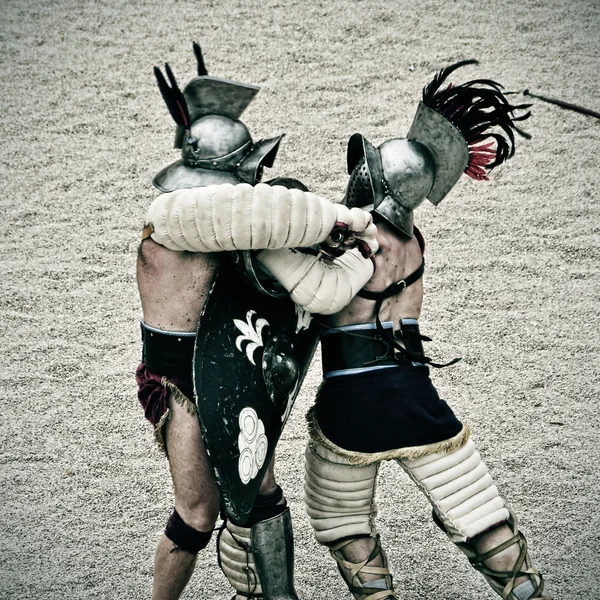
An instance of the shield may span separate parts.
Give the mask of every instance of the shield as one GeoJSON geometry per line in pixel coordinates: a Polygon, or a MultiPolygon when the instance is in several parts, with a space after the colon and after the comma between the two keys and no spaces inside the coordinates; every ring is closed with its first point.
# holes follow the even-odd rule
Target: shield
{"type": "Polygon", "coordinates": [[[237,523],[244,525],[254,504],[262,480],[318,344],[319,325],[287,297],[277,298],[265,295],[252,286],[233,269],[221,269],[211,291],[198,326],[194,359],[194,384],[198,416],[206,449],[212,463],[225,510],[237,523]]]}

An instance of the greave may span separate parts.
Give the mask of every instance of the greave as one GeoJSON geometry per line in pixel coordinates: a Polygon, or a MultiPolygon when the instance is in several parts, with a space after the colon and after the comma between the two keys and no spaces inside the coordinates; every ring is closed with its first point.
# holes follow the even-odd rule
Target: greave
{"type": "Polygon", "coordinates": [[[290,511],[286,509],[282,514],[257,523],[251,528],[251,541],[256,565],[263,591],[264,600],[299,600],[294,587],[294,560],[293,535],[290,511]]]}
{"type": "Polygon", "coordinates": [[[247,598],[269,600],[299,600],[294,587],[293,566],[294,561],[293,544],[293,535],[290,512],[287,508],[282,514],[256,523],[250,528],[237,526],[229,521],[221,532],[218,542],[219,561],[222,570],[237,593],[236,600],[241,600],[247,598]]]}

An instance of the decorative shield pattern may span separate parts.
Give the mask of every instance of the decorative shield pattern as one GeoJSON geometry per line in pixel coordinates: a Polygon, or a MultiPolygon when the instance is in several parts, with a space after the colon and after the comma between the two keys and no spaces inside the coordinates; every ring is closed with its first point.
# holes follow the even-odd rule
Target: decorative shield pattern
{"type": "Polygon", "coordinates": [[[240,524],[244,524],[255,501],[261,482],[318,344],[319,325],[287,297],[277,298],[265,295],[252,286],[232,269],[223,268],[218,275],[204,309],[197,332],[194,360],[194,384],[197,408],[205,445],[213,466],[225,509],[228,515],[240,524]]]}

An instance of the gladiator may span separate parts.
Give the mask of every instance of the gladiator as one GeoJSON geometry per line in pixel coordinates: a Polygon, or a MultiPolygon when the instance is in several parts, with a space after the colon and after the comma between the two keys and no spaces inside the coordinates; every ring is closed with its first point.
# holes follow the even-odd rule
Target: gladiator
{"type": "Polygon", "coordinates": [[[459,67],[477,62],[463,60],[440,71],[425,89],[407,137],[390,139],[376,148],[359,133],[350,137],[347,154],[349,179],[344,204],[372,211],[377,229],[376,273],[348,306],[334,315],[323,317],[322,346],[323,383],[308,416],[310,438],[306,451],[305,506],[318,542],[328,548],[352,594],[358,600],[389,600],[398,598],[376,524],[375,490],[380,464],[387,460],[396,461],[432,505],[433,520],[504,600],[546,599],[543,579],[530,560],[526,541],[515,516],[496,487],[467,427],[438,394],[430,378],[430,369],[447,366],[426,355],[418,323],[423,303],[424,237],[414,224],[414,209],[427,199],[437,206],[464,173],[477,180],[485,180],[489,171],[515,154],[515,133],[522,133],[516,122],[528,118],[527,105],[511,106],[498,83],[490,80],[469,81],[460,85],[446,84],[447,78],[459,67]]]}
{"type": "Polygon", "coordinates": [[[155,71],[159,89],[176,124],[175,145],[182,158],[161,170],[152,181],[160,193],[148,209],[137,261],[137,280],[142,308],[142,359],[136,373],[139,400],[169,463],[175,503],[155,552],[152,599],[179,599],[193,572],[198,553],[206,548],[221,515],[217,546],[219,565],[236,593],[235,599],[298,600],[293,578],[293,535],[289,507],[274,475],[275,447],[318,342],[318,327],[312,323],[312,313],[333,314],[347,304],[374,273],[371,254],[378,248],[371,214],[359,208],[335,204],[312,193],[297,179],[279,178],[261,184],[263,169],[273,164],[282,136],[255,142],[239,118],[259,88],[208,75],[200,46],[194,43],[198,74],[181,91],[169,65],[155,71]]]}

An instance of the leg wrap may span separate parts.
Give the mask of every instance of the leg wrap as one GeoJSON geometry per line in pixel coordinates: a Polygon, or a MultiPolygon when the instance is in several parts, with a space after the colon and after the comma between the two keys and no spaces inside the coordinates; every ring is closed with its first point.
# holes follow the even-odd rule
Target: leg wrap
{"type": "Polygon", "coordinates": [[[314,441],[309,441],[306,451],[305,476],[305,496],[306,510],[316,538],[319,543],[326,545],[346,537],[367,536],[374,537],[376,533],[375,520],[377,512],[374,495],[379,464],[363,466],[350,465],[347,460],[314,441]]]}
{"type": "Polygon", "coordinates": [[[352,560],[347,559],[345,555],[346,549],[363,538],[358,537],[343,540],[330,547],[330,553],[337,562],[339,570],[349,589],[356,599],[365,600],[392,600],[397,598],[393,590],[392,577],[388,568],[387,558],[381,546],[379,535],[374,538],[367,538],[375,541],[372,550],[363,554],[364,558],[356,563],[357,557],[352,560]]]}
{"type": "Polygon", "coordinates": [[[476,450],[473,441],[469,440],[466,444],[454,452],[433,454],[415,460],[399,459],[398,462],[411,478],[425,494],[431,503],[437,516],[451,540],[456,543],[463,542],[509,519],[509,513],[479,454],[476,450]]]}
{"type": "Polygon", "coordinates": [[[232,586],[240,596],[252,598],[262,597],[262,591],[251,546],[251,529],[238,526],[227,520],[225,527],[219,532],[218,543],[218,554],[220,567],[232,586]]]}
{"type": "MultiPolygon", "coordinates": [[[[480,555],[472,544],[468,542],[455,544],[465,554],[473,567],[483,575],[493,590],[505,600],[518,600],[519,596],[512,592],[516,589],[515,580],[526,575],[531,583],[529,599],[546,600],[551,600],[550,596],[544,595],[544,581],[542,575],[534,568],[528,552],[527,542],[524,536],[519,530],[515,515],[510,510],[508,524],[512,531],[512,537],[494,548],[480,555]],[[518,557],[510,571],[497,571],[486,566],[485,561],[495,556],[515,544],[519,545],[519,553],[518,557]]],[[[443,525],[437,518],[434,512],[434,521],[444,529],[443,525]]]]}
{"type": "Polygon", "coordinates": [[[186,551],[192,554],[196,554],[201,550],[206,547],[212,535],[213,531],[203,532],[197,530],[185,523],[176,510],[173,510],[166,527],[165,534],[179,549],[186,551]]]}
{"type": "Polygon", "coordinates": [[[264,598],[264,600],[299,600],[294,588],[293,567],[293,537],[290,512],[284,504],[276,516],[256,522],[250,527],[242,527],[228,521],[220,533],[218,542],[219,565],[237,593],[236,598],[264,598]]]}

